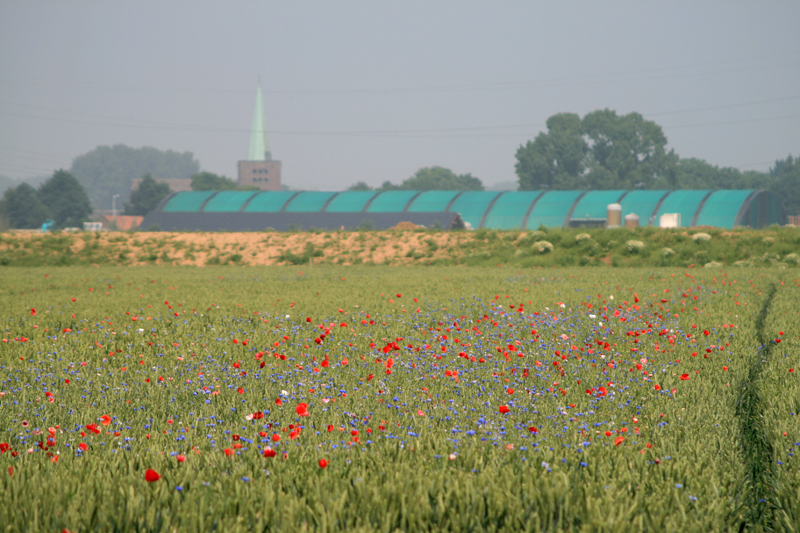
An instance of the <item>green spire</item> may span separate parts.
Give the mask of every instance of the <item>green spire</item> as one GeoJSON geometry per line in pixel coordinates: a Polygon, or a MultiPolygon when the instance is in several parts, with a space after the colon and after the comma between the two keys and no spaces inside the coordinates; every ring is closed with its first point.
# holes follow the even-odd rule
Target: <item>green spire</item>
{"type": "Polygon", "coordinates": [[[247,161],[272,160],[271,153],[269,146],[268,136],[265,125],[263,103],[261,87],[259,81],[256,97],[256,102],[251,133],[247,161]]]}

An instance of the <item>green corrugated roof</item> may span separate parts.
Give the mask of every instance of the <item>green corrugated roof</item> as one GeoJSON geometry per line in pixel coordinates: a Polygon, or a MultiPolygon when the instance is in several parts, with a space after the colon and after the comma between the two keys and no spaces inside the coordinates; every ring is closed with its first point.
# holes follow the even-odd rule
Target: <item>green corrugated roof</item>
{"type": "Polygon", "coordinates": [[[175,194],[165,205],[162,210],[165,212],[195,212],[199,211],[205,201],[218,191],[187,191],[175,194]]]}
{"type": "Polygon", "coordinates": [[[539,199],[529,217],[527,224],[528,229],[536,229],[541,225],[553,228],[564,227],[566,217],[575,201],[584,191],[549,191],[539,199]]]}
{"type": "Polygon", "coordinates": [[[620,197],[627,191],[623,190],[603,190],[601,191],[589,191],[579,200],[571,216],[574,219],[582,219],[586,218],[593,219],[603,219],[607,217],[607,206],[618,202],[620,197]]]}
{"type": "Polygon", "coordinates": [[[520,229],[525,215],[533,202],[542,194],[542,191],[510,191],[504,193],[496,200],[487,217],[484,227],[494,229],[520,229]]]}
{"type": "MultiPolygon", "coordinates": [[[[627,194],[620,203],[622,207],[622,211],[621,215],[624,221],[624,216],[633,213],[639,216],[639,226],[646,226],[650,224],[650,220],[658,203],[670,191],[662,190],[635,190],[627,194]]],[[[654,218],[653,225],[658,225],[658,220],[654,218]]]]}
{"type": "Polygon", "coordinates": [[[470,224],[475,229],[480,227],[483,217],[491,203],[501,193],[494,191],[466,191],[457,197],[450,208],[451,212],[459,213],[463,221],[470,224]]]}
{"type": "Polygon", "coordinates": [[[289,199],[297,193],[289,191],[265,191],[257,194],[245,207],[244,212],[252,213],[259,212],[267,213],[268,212],[279,212],[289,199]]]}
{"type": "Polygon", "coordinates": [[[328,200],[337,193],[331,192],[302,192],[289,202],[285,209],[286,212],[316,212],[320,211],[328,200]]]}
{"type": "Polygon", "coordinates": [[[665,198],[660,207],[656,216],[654,224],[658,226],[661,215],[667,213],[680,213],[681,217],[681,227],[691,227],[693,217],[701,201],[710,191],[706,190],[677,190],[672,192],[665,198]]]}
{"type": "Polygon", "coordinates": [[[326,209],[326,212],[360,212],[371,198],[378,194],[373,191],[346,191],[338,194],[330,203],[326,209]]]}
{"type": "Polygon", "coordinates": [[[736,215],[744,202],[755,190],[719,190],[711,194],[706,200],[698,216],[696,226],[711,226],[733,229],[736,215]]]}
{"type": "Polygon", "coordinates": [[[368,207],[366,212],[384,213],[403,212],[408,202],[420,191],[401,190],[395,191],[386,191],[382,192],[376,197],[372,201],[368,207]]]}
{"type": "Polygon", "coordinates": [[[408,210],[410,212],[440,212],[445,210],[450,202],[460,191],[424,191],[413,201],[408,210]]]}
{"type": "Polygon", "coordinates": [[[205,206],[203,212],[238,212],[247,200],[258,193],[254,191],[221,191],[211,198],[205,206]]]}

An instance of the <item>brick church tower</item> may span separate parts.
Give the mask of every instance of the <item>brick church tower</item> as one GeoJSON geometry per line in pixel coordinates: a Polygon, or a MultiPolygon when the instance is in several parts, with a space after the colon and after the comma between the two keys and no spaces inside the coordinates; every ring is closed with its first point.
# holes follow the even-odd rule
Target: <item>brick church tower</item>
{"type": "Polygon", "coordinates": [[[277,191],[281,190],[281,162],[272,159],[265,122],[261,87],[259,82],[256,97],[256,103],[252,126],[247,160],[238,161],[238,186],[253,185],[263,190],[277,191]]]}

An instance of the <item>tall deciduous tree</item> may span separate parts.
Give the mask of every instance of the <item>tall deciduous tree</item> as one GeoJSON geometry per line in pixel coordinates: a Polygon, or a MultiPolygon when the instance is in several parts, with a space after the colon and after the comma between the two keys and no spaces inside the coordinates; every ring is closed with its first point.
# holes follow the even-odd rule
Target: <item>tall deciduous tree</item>
{"type": "Polygon", "coordinates": [[[9,226],[14,229],[33,229],[41,226],[50,215],[46,207],[40,200],[36,190],[30,185],[25,182],[16,187],[7,189],[0,200],[0,215],[9,226]]]}
{"type": "Polygon", "coordinates": [[[61,227],[70,226],[79,226],[92,212],[92,207],[88,196],[84,188],[72,174],[64,170],[57,170],[51,178],[41,185],[38,194],[39,200],[46,206],[57,226],[61,227]]]}
{"type": "Polygon", "coordinates": [[[607,109],[592,112],[585,116],[582,121],[585,139],[589,147],[586,180],[588,187],[594,189],[671,188],[677,188],[677,179],[676,168],[678,157],[673,150],[666,152],[667,140],[660,126],[654,122],[645,120],[639,113],[630,113],[624,116],[618,116],[615,111],[607,109]]]}
{"type": "Polygon", "coordinates": [[[542,189],[583,189],[675,188],[677,184],[676,166],[678,158],[673,151],[666,152],[666,139],[660,126],[636,113],[621,116],[607,109],[591,112],[581,120],[577,114],[563,113],[551,116],[547,122],[548,130],[517,150],[516,172],[519,178],[519,188],[523,190],[542,189]]]}
{"type": "Polygon", "coordinates": [[[581,188],[588,146],[583,138],[581,120],[577,114],[561,113],[551,116],[547,121],[548,132],[539,134],[536,138],[517,150],[516,172],[519,178],[519,189],[524,190],[581,188]]]}
{"type": "Polygon", "coordinates": [[[131,194],[130,202],[125,204],[124,215],[144,216],[156,209],[160,201],[172,192],[168,184],[156,182],[148,172],[144,177],[137,188],[131,194]]]}

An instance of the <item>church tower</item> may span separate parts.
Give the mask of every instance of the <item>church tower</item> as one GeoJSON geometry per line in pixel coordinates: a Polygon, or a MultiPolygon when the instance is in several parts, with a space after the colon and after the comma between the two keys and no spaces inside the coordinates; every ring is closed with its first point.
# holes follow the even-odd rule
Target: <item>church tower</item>
{"type": "Polygon", "coordinates": [[[259,81],[256,96],[255,110],[252,125],[247,160],[238,162],[238,180],[239,186],[250,185],[258,187],[259,189],[277,191],[281,190],[281,162],[273,160],[269,145],[268,134],[265,124],[262,93],[259,81]]]}

